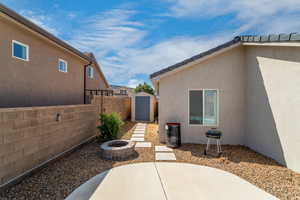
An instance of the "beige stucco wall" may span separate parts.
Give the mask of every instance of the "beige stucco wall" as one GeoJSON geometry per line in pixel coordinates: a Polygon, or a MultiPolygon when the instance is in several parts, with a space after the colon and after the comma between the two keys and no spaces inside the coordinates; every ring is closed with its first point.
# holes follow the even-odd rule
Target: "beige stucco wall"
{"type": "MultiPolygon", "coordinates": [[[[0,15],[0,36],[1,40],[0,45],[0,71],[0,107],[19,107],[36,106],[55,105],[78,104],[82,104],[84,100],[84,65],[88,64],[88,61],[84,60],[76,55],[56,45],[48,40],[33,32],[0,15]],[[12,39],[23,43],[29,45],[29,62],[21,60],[12,57],[12,39]],[[58,72],[58,58],[65,59],[68,63],[68,73],[58,72]]],[[[100,85],[97,70],[95,70],[96,78],[88,82],[89,89],[99,89],[96,86],[100,85]]]]}
{"type": "Polygon", "coordinates": [[[300,47],[274,47],[248,46],[246,50],[247,76],[247,108],[246,145],[259,152],[275,159],[279,162],[296,171],[300,172],[300,125],[299,121],[300,111],[300,47]]]}
{"type": "Polygon", "coordinates": [[[89,78],[87,72],[86,75],[86,89],[108,89],[108,87],[105,82],[101,74],[99,69],[96,69],[99,67],[94,64],[92,66],[94,69],[94,78],[89,78]]]}
{"type": "Polygon", "coordinates": [[[218,128],[223,131],[224,136],[222,142],[226,144],[244,144],[243,138],[245,130],[245,122],[244,115],[246,107],[245,106],[245,79],[244,52],[243,47],[237,47],[208,60],[207,60],[190,68],[165,77],[160,80],[159,89],[159,124],[160,140],[164,142],[164,136],[165,132],[164,127],[167,122],[181,122],[181,127],[182,143],[206,143],[205,132],[212,127],[189,125],[188,120],[188,93],[189,89],[219,89],[219,123],[218,128]]]}

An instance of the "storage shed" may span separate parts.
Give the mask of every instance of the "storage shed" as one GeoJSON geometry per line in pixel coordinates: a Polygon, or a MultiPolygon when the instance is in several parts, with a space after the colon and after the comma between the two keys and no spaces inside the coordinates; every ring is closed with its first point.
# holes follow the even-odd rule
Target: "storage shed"
{"type": "Polygon", "coordinates": [[[135,94],[132,96],[132,107],[131,105],[132,113],[132,121],[146,121],[150,122],[154,121],[155,107],[156,103],[155,96],[144,92],[140,92],[135,94]]]}

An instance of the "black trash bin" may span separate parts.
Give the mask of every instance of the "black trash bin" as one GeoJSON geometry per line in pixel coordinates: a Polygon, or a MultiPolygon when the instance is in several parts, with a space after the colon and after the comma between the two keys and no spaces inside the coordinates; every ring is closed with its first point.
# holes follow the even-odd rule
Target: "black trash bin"
{"type": "Polygon", "coordinates": [[[166,137],[167,135],[166,143],[168,147],[173,147],[171,148],[179,147],[181,144],[181,140],[180,127],[180,123],[167,123],[166,126],[166,137]]]}

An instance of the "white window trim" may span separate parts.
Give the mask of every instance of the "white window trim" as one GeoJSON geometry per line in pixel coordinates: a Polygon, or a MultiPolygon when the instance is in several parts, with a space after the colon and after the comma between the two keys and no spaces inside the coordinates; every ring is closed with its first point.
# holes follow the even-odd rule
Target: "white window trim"
{"type": "Polygon", "coordinates": [[[188,98],[188,125],[191,126],[209,127],[218,127],[219,125],[219,89],[188,89],[188,96],[187,94],[188,98]],[[203,101],[203,117],[205,112],[204,91],[210,90],[214,90],[217,91],[217,123],[215,124],[208,124],[210,125],[204,124],[190,124],[190,104],[189,106],[190,102],[190,91],[198,91],[202,90],[203,92],[203,97],[202,95],[203,101]]]}
{"type": "Polygon", "coordinates": [[[23,43],[19,42],[15,40],[12,40],[12,46],[11,44],[12,52],[12,57],[17,59],[25,61],[29,61],[29,45],[27,45],[23,43]],[[24,46],[26,49],[26,59],[21,58],[14,56],[14,43],[24,46]]]}
{"type": "Polygon", "coordinates": [[[67,73],[68,71],[68,62],[64,60],[59,58],[58,63],[58,68],[59,72],[67,73]],[[66,66],[66,71],[61,70],[60,67],[60,62],[64,62],[66,66]]]}
{"type": "Polygon", "coordinates": [[[93,79],[94,79],[94,68],[92,66],[88,66],[88,74],[87,72],[88,78],[93,79]],[[93,72],[91,77],[89,74],[89,69],[92,69],[92,73],[93,72]]]}

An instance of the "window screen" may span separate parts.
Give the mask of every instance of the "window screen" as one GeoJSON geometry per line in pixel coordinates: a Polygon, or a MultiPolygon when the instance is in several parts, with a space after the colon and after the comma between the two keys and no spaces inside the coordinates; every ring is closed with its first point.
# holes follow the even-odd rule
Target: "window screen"
{"type": "Polygon", "coordinates": [[[207,90],[203,89],[205,90],[193,90],[189,91],[189,123],[192,125],[215,125],[217,124],[218,114],[218,95],[217,90],[207,90]]]}
{"type": "Polygon", "coordinates": [[[205,90],[204,95],[204,100],[205,104],[204,109],[205,107],[204,118],[204,124],[208,125],[212,125],[217,124],[217,91],[215,90],[205,90]]]}

